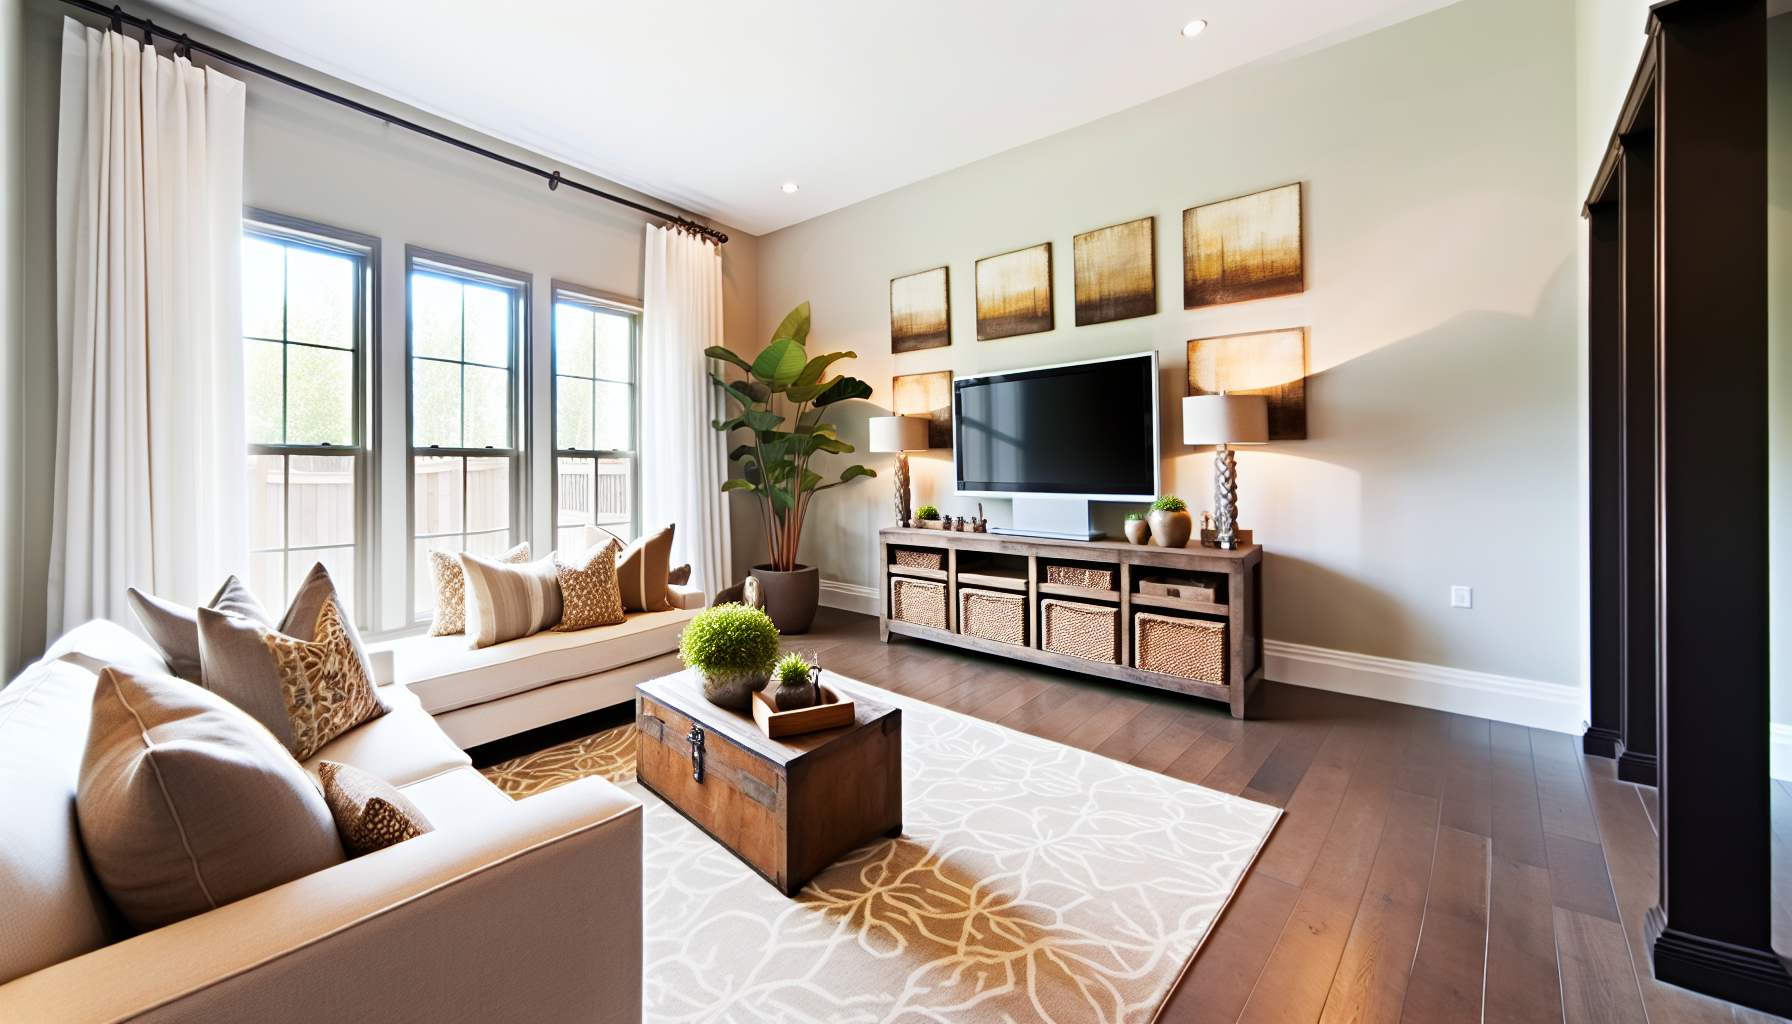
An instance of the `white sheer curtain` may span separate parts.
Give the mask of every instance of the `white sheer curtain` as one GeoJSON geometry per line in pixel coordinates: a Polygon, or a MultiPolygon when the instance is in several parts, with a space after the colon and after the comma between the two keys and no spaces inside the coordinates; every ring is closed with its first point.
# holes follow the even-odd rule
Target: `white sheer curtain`
{"type": "Polygon", "coordinates": [[[248,559],[246,446],[240,310],[240,251],[245,90],[241,82],[67,19],[63,39],[57,191],[58,399],[57,454],[47,630],[50,638],[88,619],[102,617],[133,625],[123,590],[131,585],[182,603],[199,604],[231,573],[244,573],[248,559]]]}
{"type": "Polygon", "coordinates": [[[716,246],[679,230],[647,226],[640,400],[641,418],[642,524],[650,530],[671,522],[676,524],[671,564],[692,564],[692,583],[711,595],[732,582],[728,505],[719,488],[727,476],[724,438],[710,423],[725,418],[717,389],[709,379],[711,362],[704,349],[722,344],[722,261],[716,246]]]}

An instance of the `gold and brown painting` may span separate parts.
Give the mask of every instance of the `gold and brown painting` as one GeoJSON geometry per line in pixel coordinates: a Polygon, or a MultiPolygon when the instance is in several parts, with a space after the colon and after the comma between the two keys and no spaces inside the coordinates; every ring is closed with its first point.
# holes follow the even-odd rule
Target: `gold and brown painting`
{"type": "Polygon", "coordinates": [[[1154,218],[1146,218],[1077,235],[1073,244],[1076,312],[1075,325],[1083,326],[1151,315],[1157,313],[1154,218]]]}
{"type": "Polygon", "coordinates": [[[1193,396],[1225,393],[1265,395],[1268,400],[1269,440],[1306,440],[1305,380],[1308,370],[1307,329],[1300,328],[1191,340],[1188,344],[1189,395],[1193,396]]]}
{"type": "Polygon", "coordinates": [[[951,409],[953,374],[948,370],[944,371],[897,376],[893,378],[892,412],[896,415],[929,416],[928,447],[936,449],[952,449],[951,409]]]}
{"type": "Polygon", "coordinates": [[[1298,183],[1183,211],[1185,309],[1299,293],[1305,288],[1302,240],[1302,186],[1298,183]]]}
{"type": "Polygon", "coordinates": [[[977,335],[979,342],[1054,330],[1051,242],[976,261],[977,335]]]}
{"type": "Polygon", "coordinates": [[[890,280],[890,312],[891,352],[896,353],[950,346],[949,274],[947,267],[939,268],[890,280]]]}

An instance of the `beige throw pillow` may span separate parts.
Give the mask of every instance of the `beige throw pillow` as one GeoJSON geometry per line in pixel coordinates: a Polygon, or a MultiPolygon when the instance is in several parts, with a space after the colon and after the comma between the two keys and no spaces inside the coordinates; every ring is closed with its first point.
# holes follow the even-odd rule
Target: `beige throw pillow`
{"type": "Polygon", "coordinates": [[[556,631],[573,631],[624,622],[625,616],[617,576],[616,556],[620,546],[611,539],[569,563],[555,555],[553,562],[562,595],[563,609],[560,622],[551,628],[556,631]]]}
{"type": "Polygon", "coordinates": [[[669,560],[675,526],[669,525],[660,530],[644,535],[626,548],[617,558],[617,571],[624,607],[630,611],[663,611],[671,607],[666,595],[670,565],[669,560]]]}
{"type": "MultiPolygon", "coordinates": [[[[127,597],[150,639],[160,652],[174,675],[194,683],[202,683],[196,610],[143,593],[134,588],[127,588],[127,597]]],[[[270,626],[275,626],[274,620],[246,586],[234,575],[228,578],[206,607],[225,613],[237,615],[270,626]]]]}
{"type": "Polygon", "coordinates": [[[554,566],[554,556],[520,565],[510,565],[462,552],[460,556],[466,581],[466,628],[470,648],[477,649],[531,635],[559,623],[562,611],[562,597],[554,566]]]}
{"type": "Polygon", "coordinates": [[[323,760],[318,766],[318,776],[324,787],[324,797],[349,856],[356,857],[406,841],[434,829],[423,813],[396,788],[375,776],[351,766],[323,760]]]}
{"type": "Polygon", "coordinates": [[[106,669],[99,674],[75,804],[83,845],[98,880],[126,920],[139,931],[153,929],[190,917],[329,867],[345,859],[328,806],[302,768],[258,723],[221,697],[176,677],[106,669]]]}
{"type": "MultiPolygon", "coordinates": [[[[428,636],[454,635],[465,632],[466,624],[465,578],[458,552],[429,551],[435,594],[434,613],[428,636]]],[[[526,541],[496,556],[495,560],[502,563],[519,564],[529,562],[530,544],[526,541]]]]}

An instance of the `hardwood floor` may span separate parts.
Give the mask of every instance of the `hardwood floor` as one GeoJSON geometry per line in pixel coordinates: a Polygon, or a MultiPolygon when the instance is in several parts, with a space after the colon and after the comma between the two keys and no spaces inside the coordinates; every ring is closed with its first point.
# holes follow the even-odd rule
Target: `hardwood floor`
{"type": "MultiPolygon", "coordinates": [[[[1247,721],[1232,720],[1225,706],[901,638],[878,642],[876,619],[823,608],[812,631],[785,646],[818,653],[825,669],[961,712],[1175,777],[1283,807],[1288,812],[1159,1019],[1165,1024],[1225,1021],[1446,1024],[1459,1021],[1579,1024],[1766,1022],[1777,1019],[1653,981],[1643,940],[1643,914],[1656,897],[1655,791],[1617,781],[1613,761],[1582,756],[1574,736],[1273,683],[1265,684],[1247,721]]],[[[1775,820],[1780,846],[1792,851],[1792,790],[1775,787],[1775,820]]],[[[1792,883],[1777,890],[1792,903],[1792,883]]]]}

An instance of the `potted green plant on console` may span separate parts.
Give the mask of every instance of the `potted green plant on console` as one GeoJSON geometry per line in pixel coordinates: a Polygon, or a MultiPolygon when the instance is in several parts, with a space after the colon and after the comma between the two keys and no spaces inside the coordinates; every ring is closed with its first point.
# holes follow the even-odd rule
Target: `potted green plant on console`
{"type": "Polygon", "coordinates": [[[784,318],[767,346],[751,363],[719,345],[705,350],[710,357],[730,362],[746,371],[747,380],[731,383],[717,376],[712,379],[742,408],[733,418],[711,424],[729,436],[736,430],[748,430],[750,439],[731,450],[729,460],[741,462],[743,477],[724,481],[723,491],[749,490],[759,498],[771,561],[751,569],[765,593],[765,609],[782,634],[805,633],[812,623],[819,597],[819,568],[796,563],[804,517],[815,494],[860,476],[873,477],[877,474],[855,463],[828,484],[808,466],[816,452],[853,453],[854,447],[838,439],[833,425],[822,422],[822,410],[838,402],[869,397],[873,388],[858,379],[842,376],[823,379],[829,366],[840,359],[857,357],[853,351],[836,352],[809,358],[804,347],[810,328],[810,305],[805,301],[784,318]]]}

